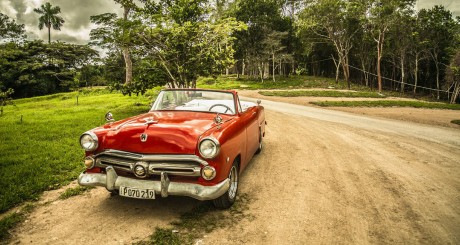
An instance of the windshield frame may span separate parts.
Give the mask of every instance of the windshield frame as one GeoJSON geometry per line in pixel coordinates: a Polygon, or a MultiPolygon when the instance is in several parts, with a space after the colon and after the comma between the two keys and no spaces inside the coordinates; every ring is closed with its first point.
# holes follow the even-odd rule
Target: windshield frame
{"type": "MultiPolygon", "coordinates": [[[[229,115],[233,116],[240,113],[238,106],[235,101],[237,96],[234,91],[218,90],[200,89],[165,89],[161,90],[152,106],[149,111],[151,112],[156,111],[163,111],[186,112],[196,112],[213,113],[213,114],[217,113],[225,115],[229,115]],[[175,109],[178,107],[185,106],[185,104],[176,106],[176,108],[172,109],[156,109],[161,108],[163,101],[163,96],[166,96],[166,92],[191,92],[199,94],[200,93],[216,93],[227,94],[231,96],[231,101],[232,107],[233,113],[224,113],[216,111],[196,110],[187,110],[175,109]]],[[[187,102],[191,102],[192,100],[187,102]]],[[[220,103],[215,103],[218,104],[220,103]]]]}

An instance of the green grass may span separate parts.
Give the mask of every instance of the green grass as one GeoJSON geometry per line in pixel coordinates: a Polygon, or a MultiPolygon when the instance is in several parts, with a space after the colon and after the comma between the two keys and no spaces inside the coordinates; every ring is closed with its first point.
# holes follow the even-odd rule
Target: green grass
{"type": "MultiPolygon", "coordinates": [[[[206,77],[200,77],[197,82],[197,88],[218,89],[227,89],[225,90],[240,89],[254,90],[261,89],[280,89],[303,88],[326,88],[333,87],[336,89],[346,89],[346,84],[342,81],[337,84],[334,79],[308,76],[291,76],[287,77],[283,76],[277,76],[275,83],[270,79],[264,80],[264,83],[258,79],[245,76],[238,79],[235,75],[229,76],[220,76],[216,78],[206,77]]],[[[353,89],[358,90],[370,90],[366,87],[355,85],[354,84],[353,89]]]]}
{"type": "Polygon", "coordinates": [[[460,120],[452,120],[451,123],[455,124],[460,125],[460,120]]]}
{"type": "Polygon", "coordinates": [[[14,212],[11,213],[4,216],[0,221],[0,244],[6,243],[10,237],[10,235],[9,230],[13,228],[18,224],[24,220],[27,214],[31,212],[34,207],[32,204],[28,204],[23,207],[20,211],[14,212]]]}
{"type": "Polygon", "coordinates": [[[22,202],[35,199],[44,191],[58,188],[75,179],[84,168],[83,163],[84,151],[80,148],[78,139],[83,132],[105,123],[104,118],[105,113],[110,110],[117,120],[148,111],[149,104],[153,101],[156,91],[149,91],[148,96],[124,96],[120,94],[99,89],[94,91],[87,91],[49,95],[47,96],[15,100],[13,105],[6,106],[0,120],[0,214],[22,202]],[[76,104],[78,94],[78,107],[76,104]]]}
{"type": "Polygon", "coordinates": [[[386,96],[373,92],[367,92],[363,91],[355,92],[350,91],[320,90],[295,90],[293,91],[260,91],[259,94],[266,96],[270,96],[293,97],[299,97],[303,96],[314,97],[347,97],[360,98],[358,97],[365,98],[383,98],[386,96]]]}
{"type": "Polygon", "coordinates": [[[156,228],[155,232],[150,236],[150,240],[137,243],[140,244],[160,244],[167,245],[190,244],[194,244],[196,240],[218,228],[230,228],[240,221],[244,218],[252,218],[252,216],[246,214],[245,212],[248,208],[250,201],[247,195],[239,195],[237,200],[229,210],[220,210],[215,208],[212,204],[212,202],[203,202],[191,210],[181,215],[179,220],[171,223],[171,227],[167,228],[156,228]]]}
{"type": "Polygon", "coordinates": [[[452,104],[431,102],[415,101],[396,101],[383,100],[381,101],[335,101],[313,102],[309,103],[325,107],[409,107],[418,108],[437,109],[441,109],[460,110],[460,104],[452,104]]]}
{"type": "Polygon", "coordinates": [[[13,228],[20,222],[24,220],[24,216],[22,213],[18,213],[14,212],[5,216],[4,218],[0,220],[0,241],[4,241],[9,238],[10,235],[9,230],[13,228]]]}
{"type": "Polygon", "coordinates": [[[89,190],[95,188],[91,186],[78,186],[74,188],[70,188],[64,191],[59,197],[59,199],[63,199],[61,200],[67,199],[71,197],[79,195],[89,190]]]}

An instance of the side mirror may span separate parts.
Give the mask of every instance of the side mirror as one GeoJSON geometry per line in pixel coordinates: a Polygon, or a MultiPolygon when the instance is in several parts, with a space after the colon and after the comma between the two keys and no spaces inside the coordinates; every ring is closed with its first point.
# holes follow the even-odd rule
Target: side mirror
{"type": "Polygon", "coordinates": [[[257,101],[258,106],[259,105],[261,104],[261,100],[259,98],[257,101]]]}
{"type": "Polygon", "coordinates": [[[109,122],[114,121],[114,119],[112,114],[110,111],[106,113],[105,116],[106,121],[109,122]]]}

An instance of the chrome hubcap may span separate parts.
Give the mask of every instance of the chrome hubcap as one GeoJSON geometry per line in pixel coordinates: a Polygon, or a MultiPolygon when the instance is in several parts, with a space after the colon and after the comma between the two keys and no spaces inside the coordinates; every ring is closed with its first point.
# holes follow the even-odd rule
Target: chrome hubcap
{"type": "Polygon", "coordinates": [[[230,183],[231,183],[230,187],[228,191],[229,199],[233,200],[235,198],[238,187],[238,174],[236,166],[233,166],[230,172],[229,179],[230,177],[230,183]]]}

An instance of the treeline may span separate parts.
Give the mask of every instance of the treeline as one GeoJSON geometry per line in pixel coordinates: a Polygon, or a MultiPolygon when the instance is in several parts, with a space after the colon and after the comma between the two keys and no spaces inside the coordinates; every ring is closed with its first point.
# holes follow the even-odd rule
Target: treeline
{"type": "MultiPolygon", "coordinates": [[[[122,17],[110,12],[91,17],[91,22],[98,26],[91,31],[90,47],[57,43],[44,44],[37,41],[9,41],[20,37],[0,31],[2,38],[9,37],[1,45],[12,52],[0,51],[1,89],[13,88],[17,97],[30,96],[37,92],[48,93],[52,90],[28,89],[29,84],[54,84],[56,88],[65,90],[72,87],[107,83],[126,94],[141,93],[154,86],[167,84],[171,87],[195,87],[198,76],[215,76],[223,74],[234,74],[264,81],[268,79],[276,81],[276,77],[298,74],[333,77],[346,81],[350,89],[354,82],[380,91],[384,88],[407,93],[431,95],[435,98],[456,102],[460,87],[460,48],[460,20],[442,6],[419,10],[415,10],[415,0],[212,0],[170,0],[164,1],[142,0],[113,0],[123,8],[122,17]],[[54,57],[49,51],[27,57],[37,57],[37,64],[42,62],[42,69],[50,68],[52,72],[29,69],[13,69],[4,65],[5,61],[15,60],[13,53],[15,49],[27,52],[30,45],[46,47],[45,49],[64,48],[69,54],[75,51],[77,46],[86,51],[86,56],[72,54],[63,61],[62,56],[54,57]],[[91,47],[105,50],[103,57],[96,55],[91,47]],[[17,74],[5,76],[3,70],[16,70],[17,74]]],[[[0,23],[0,29],[14,30],[13,25],[5,28],[0,23]]],[[[52,6],[42,6],[42,10],[36,12],[44,12],[52,6]]]]}
{"type": "Polygon", "coordinates": [[[59,42],[45,43],[41,40],[26,40],[24,25],[19,25],[7,16],[0,13],[0,106],[11,96],[15,98],[28,97],[50,94],[58,92],[66,92],[84,85],[101,83],[105,85],[106,83],[102,74],[103,66],[94,65],[99,56],[99,53],[87,45],[78,45],[59,42]]]}

